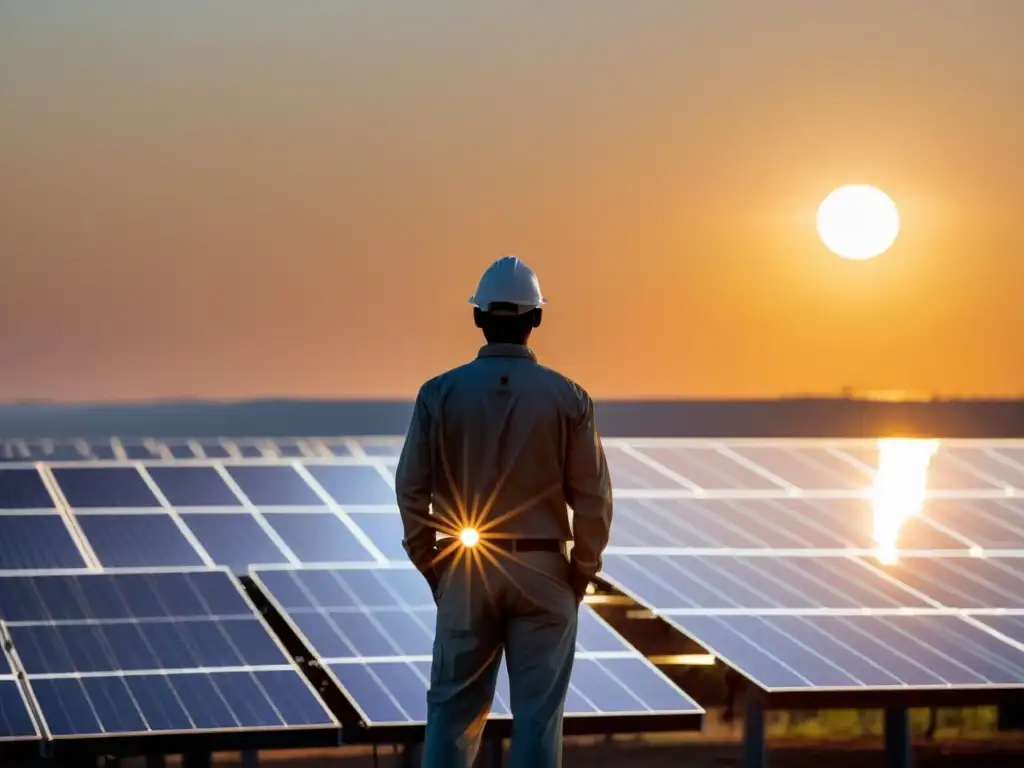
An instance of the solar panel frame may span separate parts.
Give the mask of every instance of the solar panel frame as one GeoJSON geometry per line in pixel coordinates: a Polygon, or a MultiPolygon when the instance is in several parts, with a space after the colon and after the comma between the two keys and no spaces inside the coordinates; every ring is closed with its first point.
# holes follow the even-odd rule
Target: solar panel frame
{"type": "MultiPolygon", "coordinates": [[[[333,657],[322,657],[294,618],[262,578],[262,574],[319,571],[395,571],[416,572],[410,562],[398,563],[340,563],[327,566],[268,566],[249,569],[249,577],[273,613],[311,657],[315,658],[329,681],[341,694],[359,721],[348,726],[343,720],[342,737],[347,742],[385,741],[398,737],[406,738],[422,732],[425,723],[417,721],[375,722],[367,714],[339,678],[334,666],[343,663],[367,668],[376,658],[356,656],[339,661],[333,657]]],[[[699,729],[705,711],[662,672],[619,635],[601,616],[591,611],[592,617],[623,643],[623,651],[611,652],[611,657],[641,661],[662,681],[693,705],[693,709],[668,712],[616,712],[574,713],[566,712],[563,727],[567,734],[586,734],[615,732],[699,729]]],[[[486,727],[489,734],[509,735],[511,716],[492,712],[486,727]]],[[[387,654],[388,663],[413,662],[429,665],[429,656],[422,657],[387,654]]],[[[609,652],[581,652],[577,650],[576,659],[580,661],[600,660],[609,656],[609,652]]],[[[584,605],[580,610],[591,610],[584,605]]]]}
{"type": "MultiPolygon", "coordinates": [[[[183,746],[210,751],[254,749],[296,748],[310,746],[334,746],[340,743],[340,721],[326,704],[252,601],[240,583],[226,567],[201,567],[173,568],[122,568],[102,570],[72,569],[12,574],[4,578],[73,577],[134,575],[149,576],[223,573],[247,610],[244,619],[255,621],[280,653],[281,663],[273,665],[207,668],[158,669],[122,671],[26,674],[27,691],[34,705],[41,738],[52,744],[56,755],[81,755],[114,754],[121,756],[181,752],[183,746]],[[322,724],[285,724],[270,726],[127,732],[53,734],[35,692],[34,684],[46,680],[86,680],[92,678],[123,680],[130,678],[187,676],[204,677],[245,673],[254,677],[263,672],[288,672],[298,680],[327,719],[322,724]]],[[[2,621],[5,636],[10,640],[10,626],[45,626],[53,621],[2,621]]],[[[18,669],[22,669],[16,642],[11,644],[10,658],[18,669]]],[[[217,621],[218,615],[211,613],[194,617],[199,621],[217,621]]],[[[128,624],[139,624],[143,619],[128,619],[128,624]]],[[[137,713],[142,716],[141,705],[135,702],[137,713]]],[[[101,625],[110,620],[94,620],[101,625]]]]}

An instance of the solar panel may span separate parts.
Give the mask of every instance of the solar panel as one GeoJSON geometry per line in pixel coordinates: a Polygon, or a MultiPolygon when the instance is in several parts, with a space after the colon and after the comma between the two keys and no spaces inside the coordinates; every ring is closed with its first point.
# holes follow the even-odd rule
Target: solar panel
{"type": "Polygon", "coordinates": [[[152,514],[87,514],[79,513],[76,517],[79,527],[85,535],[100,564],[105,568],[142,567],[171,567],[204,565],[203,559],[171,515],[163,512],[152,514]]]}
{"type": "Polygon", "coordinates": [[[404,537],[404,529],[402,520],[396,508],[388,508],[377,512],[348,512],[346,517],[354,523],[388,560],[402,562],[408,559],[402,544],[404,537]]]}
{"type": "Polygon", "coordinates": [[[122,441],[122,449],[127,459],[132,460],[141,460],[158,459],[162,457],[162,453],[157,446],[144,443],[131,443],[122,441]]]}
{"type": "Polygon", "coordinates": [[[264,517],[280,538],[302,563],[333,563],[347,561],[370,562],[376,559],[363,545],[354,533],[339,516],[325,510],[324,512],[302,512],[266,513],[264,517]]]}
{"type": "Polygon", "coordinates": [[[714,609],[857,609],[926,608],[933,605],[857,557],[741,557],[721,555],[702,556],[674,555],[621,555],[612,553],[605,556],[602,577],[643,604],[656,608],[662,614],[678,611],[714,609]]]}
{"type": "Polygon", "coordinates": [[[202,466],[181,466],[165,465],[147,467],[147,472],[169,503],[176,507],[239,507],[242,503],[214,467],[202,466]]]}
{"type": "Polygon", "coordinates": [[[884,567],[887,573],[945,607],[965,610],[980,609],[1024,609],[1024,561],[1019,558],[981,558],[967,556],[938,558],[906,557],[893,565],[884,567]]]}
{"type": "MultiPolygon", "coordinates": [[[[611,533],[611,547],[665,547],[723,549],[872,549],[876,546],[872,536],[873,509],[867,499],[842,499],[814,500],[785,498],[767,499],[619,499],[615,505],[615,521],[611,533]]],[[[907,520],[900,532],[900,549],[943,550],[953,551],[969,549],[964,540],[935,527],[926,516],[907,520]]]]}
{"type": "Polygon", "coordinates": [[[148,508],[159,507],[160,503],[135,467],[55,467],[52,471],[68,505],[73,508],[148,508]]]}
{"type": "Polygon", "coordinates": [[[4,648],[0,653],[0,753],[5,752],[13,743],[37,741],[40,737],[38,728],[30,713],[27,701],[22,688],[13,674],[13,667],[4,648]]]}
{"type": "Polygon", "coordinates": [[[275,530],[248,512],[236,513],[180,513],[180,517],[215,564],[230,568],[233,572],[241,574],[246,572],[250,565],[285,564],[291,561],[274,540],[275,530]]]}
{"type": "Polygon", "coordinates": [[[750,615],[714,616],[691,615],[667,618],[672,624],[768,692],[795,690],[881,690],[888,689],[1024,687],[1024,650],[956,615],[799,615],[766,616],[750,615]]]}
{"type": "Polygon", "coordinates": [[[354,505],[387,505],[395,503],[395,492],[375,467],[354,465],[338,466],[308,465],[306,470],[336,503],[343,506],[354,505]]]}
{"type": "Polygon", "coordinates": [[[12,570],[66,568],[84,567],[86,564],[82,554],[62,516],[55,512],[50,514],[0,514],[0,571],[12,570]]]}
{"type": "MultiPolygon", "coordinates": [[[[253,569],[253,580],[331,673],[367,727],[381,727],[423,725],[436,610],[430,592],[421,576],[414,569],[371,566],[328,569],[253,569]]],[[[682,718],[699,717],[703,710],[585,605],[581,608],[576,659],[566,706],[566,717],[671,715],[682,718]]],[[[492,716],[509,715],[507,673],[501,671],[492,716]]]]}
{"type": "MultiPolygon", "coordinates": [[[[694,485],[706,490],[726,490],[739,491],[762,490],[783,490],[784,486],[737,457],[726,449],[708,446],[688,446],[684,447],[643,447],[630,452],[640,457],[623,464],[622,471],[635,474],[642,460],[653,461],[694,485]]],[[[665,487],[664,483],[655,472],[652,484],[639,484],[639,473],[633,487],[665,487]]],[[[615,477],[613,468],[613,484],[623,478],[615,477]]],[[[643,474],[650,476],[650,471],[643,474]]]]}
{"type": "Polygon", "coordinates": [[[226,468],[231,477],[252,504],[259,507],[272,506],[323,506],[324,502],[305,481],[292,466],[233,465],[226,468]]]}
{"type": "Polygon", "coordinates": [[[32,509],[51,509],[55,507],[53,500],[37,470],[33,469],[5,469],[0,471],[0,509],[7,510],[32,509]]]}
{"type": "Polygon", "coordinates": [[[284,652],[228,573],[220,570],[150,571],[11,576],[0,579],[0,612],[49,734],[56,741],[79,739],[123,739],[170,734],[182,736],[223,732],[237,738],[241,729],[260,739],[289,734],[306,734],[317,743],[331,743],[338,724],[284,652]]]}
{"type": "Polygon", "coordinates": [[[931,527],[940,526],[945,530],[952,531],[979,547],[987,549],[1024,549],[1024,501],[1011,499],[983,499],[927,499],[922,517],[931,527]]]}

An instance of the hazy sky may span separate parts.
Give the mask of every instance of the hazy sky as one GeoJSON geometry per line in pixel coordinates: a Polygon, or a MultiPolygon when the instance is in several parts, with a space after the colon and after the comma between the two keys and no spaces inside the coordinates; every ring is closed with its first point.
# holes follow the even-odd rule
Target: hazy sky
{"type": "Polygon", "coordinates": [[[467,301],[484,266],[503,253],[516,253],[537,270],[551,306],[533,344],[543,360],[575,377],[596,396],[742,396],[837,391],[844,385],[998,395],[1024,393],[1024,4],[1017,0],[430,0],[89,0],[0,0],[0,398],[118,399],[180,396],[410,396],[424,379],[473,355],[479,343],[467,301]],[[844,262],[828,254],[814,233],[815,208],[832,187],[851,182],[879,184],[900,206],[904,230],[894,249],[873,263],[844,262]]]}

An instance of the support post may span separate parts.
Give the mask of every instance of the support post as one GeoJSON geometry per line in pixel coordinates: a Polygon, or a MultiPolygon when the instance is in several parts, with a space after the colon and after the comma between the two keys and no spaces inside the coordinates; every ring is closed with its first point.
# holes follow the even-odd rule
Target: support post
{"type": "Polygon", "coordinates": [[[750,685],[745,692],[744,701],[745,712],[744,721],[744,768],[767,768],[768,764],[765,731],[765,710],[763,693],[750,685]]]}
{"type": "Polygon", "coordinates": [[[407,742],[402,745],[401,758],[401,765],[405,768],[419,768],[421,757],[421,751],[422,745],[415,742],[407,742]]]}
{"type": "Polygon", "coordinates": [[[479,764],[484,768],[502,768],[503,764],[504,750],[504,742],[502,738],[498,737],[484,738],[481,751],[483,760],[479,764]]]}
{"type": "Polygon", "coordinates": [[[241,764],[242,768],[257,768],[260,764],[260,752],[251,750],[249,751],[244,751],[241,756],[241,764]]]}
{"type": "Polygon", "coordinates": [[[911,768],[912,762],[909,717],[908,709],[886,709],[884,719],[885,752],[887,768],[911,768]]]}
{"type": "Polygon", "coordinates": [[[146,768],[165,768],[166,763],[166,759],[164,755],[149,755],[145,757],[145,764],[146,768]]]}

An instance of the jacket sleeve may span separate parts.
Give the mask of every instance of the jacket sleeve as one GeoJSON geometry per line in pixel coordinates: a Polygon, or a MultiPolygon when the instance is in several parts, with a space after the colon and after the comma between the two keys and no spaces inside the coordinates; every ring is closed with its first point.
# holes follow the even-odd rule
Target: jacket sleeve
{"type": "Polygon", "coordinates": [[[596,425],[593,402],[590,397],[581,391],[581,412],[570,426],[567,449],[566,499],[573,512],[573,527],[574,539],[571,555],[572,562],[579,573],[590,580],[601,570],[603,552],[609,540],[613,511],[612,489],[609,470],[596,425]]]}
{"type": "Polygon", "coordinates": [[[412,416],[405,441],[396,470],[396,496],[404,530],[403,546],[414,566],[430,581],[434,578],[432,569],[435,547],[435,530],[431,520],[430,509],[433,487],[431,468],[430,435],[430,417],[423,388],[417,396],[412,416]]]}

